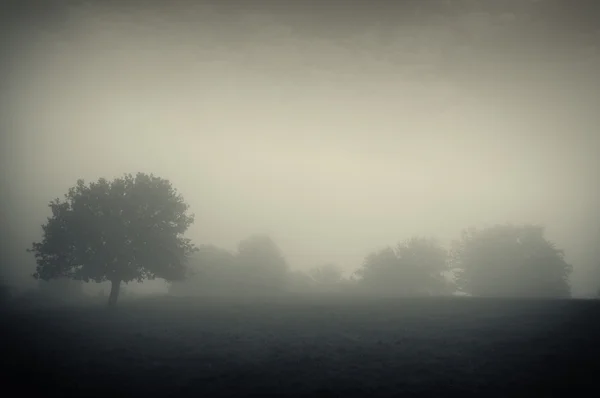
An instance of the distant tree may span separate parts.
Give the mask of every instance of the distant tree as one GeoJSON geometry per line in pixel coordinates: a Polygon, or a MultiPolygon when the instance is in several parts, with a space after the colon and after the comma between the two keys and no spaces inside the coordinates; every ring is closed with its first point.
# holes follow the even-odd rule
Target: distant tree
{"type": "Polygon", "coordinates": [[[194,220],[193,215],[187,214],[188,206],[169,181],[150,174],[139,173],[134,176],[127,174],[110,182],[103,178],[86,185],[82,179],[66,193],[64,201],[57,199],[48,204],[53,214],[43,226],[43,240],[35,243],[29,251],[35,255],[37,267],[33,276],[37,279],[47,280],[64,277],[83,281],[112,282],[108,303],[110,307],[116,304],[122,282],[139,281],[160,277],[170,280],[184,278],[186,258],[196,249],[183,235],[194,220]]]}
{"type": "Polygon", "coordinates": [[[439,295],[452,293],[448,290],[449,285],[444,276],[444,272],[448,270],[447,252],[434,238],[414,237],[398,244],[395,250],[389,247],[370,254],[366,258],[363,265],[356,273],[359,278],[359,284],[372,291],[404,295],[439,295]]]}
{"type": "Polygon", "coordinates": [[[340,282],[342,278],[342,272],[340,268],[335,264],[327,263],[310,269],[308,273],[313,280],[317,283],[321,285],[330,285],[335,284],[340,282]]]}
{"type": "Polygon", "coordinates": [[[544,228],[536,225],[525,225],[519,226],[507,224],[495,226],[479,230],[474,228],[463,230],[461,239],[454,243],[452,253],[453,262],[459,270],[456,275],[457,283],[461,290],[476,296],[509,297],[570,297],[569,275],[572,271],[572,266],[566,262],[562,251],[544,237],[544,228]]]}
{"type": "Polygon", "coordinates": [[[286,283],[286,288],[288,291],[295,292],[307,293],[313,291],[315,286],[315,281],[305,272],[299,270],[295,270],[288,273],[288,279],[286,283]]]}
{"type": "Polygon", "coordinates": [[[338,288],[341,288],[341,284],[343,276],[342,270],[335,264],[327,263],[313,268],[308,271],[308,274],[313,281],[316,287],[321,290],[330,290],[338,288]]]}
{"type": "Polygon", "coordinates": [[[169,292],[173,294],[197,295],[230,291],[235,288],[241,278],[240,267],[236,265],[236,260],[234,254],[224,249],[211,245],[200,245],[197,252],[192,255],[189,259],[187,277],[183,280],[175,281],[169,285],[169,292]]]}
{"type": "Polygon", "coordinates": [[[288,266],[284,256],[281,250],[269,236],[263,235],[254,235],[238,243],[238,252],[236,256],[238,265],[242,267],[243,283],[245,287],[254,292],[260,291],[267,292],[281,291],[285,289],[288,278],[288,266]]]}

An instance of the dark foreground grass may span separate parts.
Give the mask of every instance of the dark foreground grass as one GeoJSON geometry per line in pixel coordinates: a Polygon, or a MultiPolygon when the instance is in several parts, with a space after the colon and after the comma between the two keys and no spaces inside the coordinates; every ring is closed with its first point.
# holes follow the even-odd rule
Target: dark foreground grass
{"type": "Polygon", "coordinates": [[[125,303],[114,312],[101,307],[31,307],[27,309],[5,311],[2,320],[5,370],[2,376],[22,394],[45,392],[45,396],[134,396],[138,397],[239,396],[478,396],[596,396],[600,366],[600,302],[591,300],[549,301],[454,299],[417,299],[331,298],[321,299],[295,298],[216,299],[161,298],[125,303]]]}

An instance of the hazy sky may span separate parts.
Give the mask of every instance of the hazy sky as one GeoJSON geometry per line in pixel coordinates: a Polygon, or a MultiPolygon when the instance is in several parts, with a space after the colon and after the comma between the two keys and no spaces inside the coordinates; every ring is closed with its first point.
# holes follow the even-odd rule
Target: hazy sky
{"type": "Polygon", "coordinates": [[[304,17],[265,11],[218,14],[207,6],[158,12],[148,8],[121,13],[109,8],[73,8],[64,22],[28,33],[14,40],[11,80],[4,95],[8,123],[3,140],[4,175],[11,193],[9,223],[25,242],[38,238],[49,200],[62,195],[79,178],[115,177],[127,172],[151,172],[171,180],[188,201],[197,218],[188,235],[198,243],[211,243],[230,249],[251,233],[269,233],[282,248],[293,267],[303,268],[332,260],[349,270],[359,266],[367,251],[419,234],[435,235],[447,243],[465,227],[507,222],[542,222],[576,267],[575,288],[582,292],[597,288],[597,282],[588,278],[600,234],[598,221],[599,121],[599,48],[592,45],[575,45],[559,37],[540,40],[534,28],[520,42],[524,17],[508,13],[492,21],[486,13],[418,19],[404,25],[344,22],[343,15],[329,25],[304,17]],[[503,47],[501,38],[512,34],[513,42],[503,47]]]}

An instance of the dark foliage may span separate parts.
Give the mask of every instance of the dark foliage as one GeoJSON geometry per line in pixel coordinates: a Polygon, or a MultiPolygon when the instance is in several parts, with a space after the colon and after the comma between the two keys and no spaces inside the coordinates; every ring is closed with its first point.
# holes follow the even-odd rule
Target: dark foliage
{"type": "Polygon", "coordinates": [[[453,254],[454,267],[458,268],[457,283],[462,290],[476,296],[509,297],[570,297],[570,288],[568,279],[573,267],[566,262],[562,251],[556,248],[555,244],[544,238],[544,228],[536,225],[498,225],[480,230],[473,228],[462,231],[462,238],[454,243],[453,254]]]}
{"type": "Polygon", "coordinates": [[[414,237],[399,244],[395,250],[389,247],[370,254],[366,258],[362,268],[357,271],[359,278],[359,284],[370,290],[390,294],[395,294],[407,296],[418,295],[442,295],[451,293],[450,287],[443,274],[448,269],[447,252],[436,240],[429,238],[414,237]]]}
{"type": "Polygon", "coordinates": [[[43,226],[43,241],[34,243],[30,250],[35,256],[37,263],[35,278],[46,280],[62,277],[85,281],[112,281],[112,287],[109,304],[116,303],[121,282],[138,281],[160,277],[170,280],[183,278],[186,270],[185,263],[187,258],[195,249],[193,244],[182,236],[194,220],[193,215],[187,214],[188,206],[167,180],[151,175],[140,173],[134,176],[129,174],[111,181],[102,178],[87,185],[81,180],[66,193],[64,201],[57,199],[49,204],[53,214],[43,226]]]}

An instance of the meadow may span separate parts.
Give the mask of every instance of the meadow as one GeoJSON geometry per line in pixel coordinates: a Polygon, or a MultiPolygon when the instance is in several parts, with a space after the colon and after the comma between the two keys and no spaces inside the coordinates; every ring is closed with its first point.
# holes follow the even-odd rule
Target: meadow
{"type": "Polygon", "coordinates": [[[173,396],[326,396],[484,396],[489,397],[526,396],[591,396],[596,389],[595,377],[600,369],[600,300],[536,300],[457,298],[413,298],[321,296],[298,296],[273,297],[154,297],[120,302],[118,308],[110,310],[97,303],[74,305],[32,304],[3,309],[2,319],[6,386],[13,384],[22,393],[49,394],[53,396],[173,396]]]}

